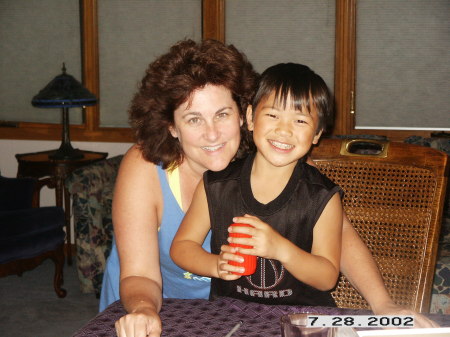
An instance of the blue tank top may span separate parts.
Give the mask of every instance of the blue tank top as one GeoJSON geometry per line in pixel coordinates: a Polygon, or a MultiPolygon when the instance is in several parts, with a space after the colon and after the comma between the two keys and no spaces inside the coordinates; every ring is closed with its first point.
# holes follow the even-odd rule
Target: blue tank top
{"type": "MultiPolygon", "coordinates": [[[[159,165],[157,167],[163,198],[163,212],[160,229],[158,235],[160,259],[161,270],[163,282],[163,298],[174,298],[191,299],[200,298],[205,299],[209,298],[210,286],[210,278],[193,274],[178,267],[172,260],[169,253],[171,244],[184,215],[183,211],[178,204],[169,186],[165,172],[159,165]]],[[[102,286],[100,300],[100,311],[102,311],[110,304],[120,299],[119,293],[120,273],[119,259],[114,238],[111,253],[107,261],[102,286]]],[[[210,234],[209,232],[203,244],[204,249],[210,252],[210,234]]]]}

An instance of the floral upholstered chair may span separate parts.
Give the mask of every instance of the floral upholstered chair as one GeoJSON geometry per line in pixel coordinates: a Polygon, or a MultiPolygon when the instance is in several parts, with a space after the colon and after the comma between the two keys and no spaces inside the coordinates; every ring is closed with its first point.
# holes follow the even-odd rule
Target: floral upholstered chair
{"type": "Polygon", "coordinates": [[[121,155],[82,167],[72,172],[65,182],[67,188],[72,197],[73,203],[74,227],[76,250],[76,260],[81,290],[85,293],[95,293],[99,297],[107,257],[109,256],[111,248],[113,231],[111,210],[114,185],[120,163],[123,156],[121,155]]]}

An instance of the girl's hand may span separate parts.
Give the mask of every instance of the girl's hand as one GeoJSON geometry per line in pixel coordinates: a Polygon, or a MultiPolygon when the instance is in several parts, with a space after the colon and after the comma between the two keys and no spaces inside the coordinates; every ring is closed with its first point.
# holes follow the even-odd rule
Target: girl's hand
{"type": "Polygon", "coordinates": [[[159,315],[155,311],[148,309],[142,309],[132,313],[128,314],[120,318],[115,324],[116,332],[118,337],[160,337],[162,329],[162,324],[159,315]]]}
{"type": "Polygon", "coordinates": [[[237,248],[226,245],[221,245],[221,252],[218,259],[217,269],[219,277],[224,280],[235,280],[239,279],[242,275],[233,274],[232,272],[244,273],[244,267],[234,266],[228,263],[228,261],[235,261],[241,263],[243,262],[243,257],[235,254],[237,252],[237,248]]]}
{"type": "Polygon", "coordinates": [[[396,304],[392,301],[385,304],[379,309],[373,309],[374,314],[379,315],[403,315],[414,316],[414,328],[436,328],[440,327],[438,324],[427,317],[419,313],[409,309],[400,306],[396,304]]]}
{"type": "Polygon", "coordinates": [[[254,247],[249,249],[238,247],[237,251],[243,254],[254,255],[270,259],[280,260],[279,255],[283,242],[287,240],[269,225],[258,218],[247,214],[242,217],[233,217],[233,223],[245,223],[253,226],[254,227],[230,226],[228,230],[231,233],[237,233],[246,234],[252,236],[251,238],[241,238],[229,237],[227,242],[246,245],[254,247]]]}

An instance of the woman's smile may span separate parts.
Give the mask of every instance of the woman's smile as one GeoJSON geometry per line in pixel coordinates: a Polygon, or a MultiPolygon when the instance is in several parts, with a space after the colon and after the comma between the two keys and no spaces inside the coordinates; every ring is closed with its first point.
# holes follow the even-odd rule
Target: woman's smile
{"type": "Polygon", "coordinates": [[[225,145],[225,143],[220,144],[211,146],[206,146],[200,147],[203,149],[207,151],[208,152],[214,152],[224,147],[225,145]]]}

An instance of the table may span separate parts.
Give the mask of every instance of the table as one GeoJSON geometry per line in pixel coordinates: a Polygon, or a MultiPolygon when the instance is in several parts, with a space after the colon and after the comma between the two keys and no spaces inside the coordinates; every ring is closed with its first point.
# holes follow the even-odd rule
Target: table
{"type": "MultiPolygon", "coordinates": [[[[198,299],[193,300],[173,299],[164,299],[160,315],[163,323],[163,332],[161,336],[170,337],[202,336],[213,337],[223,337],[230,331],[239,320],[243,320],[243,325],[232,337],[281,337],[279,320],[281,316],[289,313],[312,312],[330,315],[341,315],[372,314],[367,310],[361,310],[323,307],[275,305],[266,305],[229,298],[220,298],[214,301],[198,299]]],[[[117,300],[75,333],[72,337],[116,337],[114,322],[126,313],[121,303],[117,300]]],[[[428,315],[442,326],[450,326],[450,315],[428,315]]]]}
{"type": "Polygon", "coordinates": [[[82,166],[105,159],[109,153],[79,150],[84,155],[83,158],[72,160],[57,160],[48,158],[50,154],[56,150],[21,154],[16,154],[16,158],[18,162],[18,168],[17,177],[33,177],[37,179],[48,176],[54,181],[50,186],[55,187],[56,205],[63,208],[65,212],[65,217],[66,237],[68,245],[67,254],[67,261],[70,266],[72,263],[71,241],[70,218],[70,196],[65,186],[64,182],[67,176],[74,170],[82,166]]]}

